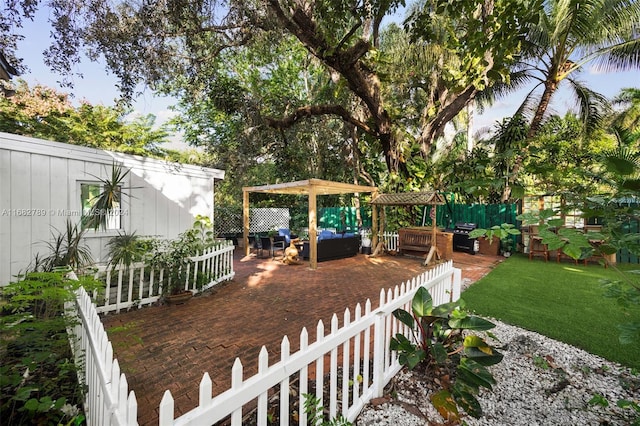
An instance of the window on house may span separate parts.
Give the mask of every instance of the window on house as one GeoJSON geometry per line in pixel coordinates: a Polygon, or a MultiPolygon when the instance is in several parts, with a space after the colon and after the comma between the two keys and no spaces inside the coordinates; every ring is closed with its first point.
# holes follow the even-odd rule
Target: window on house
{"type": "Polygon", "coordinates": [[[80,187],[82,215],[82,224],[83,228],[87,228],[99,230],[120,230],[122,222],[121,219],[122,213],[120,207],[120,202],[114,202],[112,211],[107,211],[96,206],[103,190],[102,184],[98,183],[81,183],[80,187]]]}

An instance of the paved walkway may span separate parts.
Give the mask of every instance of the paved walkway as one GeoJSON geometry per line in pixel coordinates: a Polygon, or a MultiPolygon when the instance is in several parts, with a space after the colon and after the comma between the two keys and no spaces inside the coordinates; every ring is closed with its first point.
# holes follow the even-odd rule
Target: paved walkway
{"type": "MultiPolygon", "coordinates": [[[[309,341],[314,341],[318,320],[322,320],[327,328],[334,312],[341,320],[344,310],[370,299],[374,310],[378,306],[380,291],[402,283],[427,270],[418,258],[399,256],[383,256],[376,258],[361,255],[351,258],[319,263],[316,271],[309,270],[308,263],[297,265],[284,265],[278,260],[258,259],[253,255],[246,258],[236,249],[234,265],[237,274],[234,280],[222,284],[182,305],[160,305],[104,317],[103,322],[113,344],[115,354],[138,400],[138,417],[140,425],[157,425],[159,404],[166,389],[170,389],[175,401],[176,415],[180,415],[196,407],[198,403],[199,382],[207,371],[213,382],[213,394],[218,394],[230,387],[231,366],[237,356],[242,360],[246,379],[257,372],[257,358],[261,347],[265,345],[270,355],[270,364],[277,361],[283,336],[289,336],[292,353],[298,349],[300,332],[305,326],[309,333],[309,341]]],[[[463,286],[476,281],[491,270],[502,258],[455,252],[454,266],[462,269],[463,286]]]]}

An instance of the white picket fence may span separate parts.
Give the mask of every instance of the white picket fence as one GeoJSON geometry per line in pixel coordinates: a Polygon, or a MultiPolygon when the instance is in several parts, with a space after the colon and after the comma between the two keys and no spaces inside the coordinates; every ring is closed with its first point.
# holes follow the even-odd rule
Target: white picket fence
{"type": "MultiPolygon", "coordinates": [[[[397,251],[398,249],[399,234],[396,232],[383,232],[379,237],[380,242],[384,242],[386,249],[390,251],[397,251]]],[[[361,238],[368,237],[366,238],[371,238],[372,234],[370,230],[361,230],[360,232],[361,238]]]]}
{"type": "Polygon", "coordinates": [[[315,342],[309,344],[307,330],[303,329],[300,335],[300,349],[295,354],[290,354],[290,343],[286,335],[282,340],[280,361],[269,367],[267,350],[264,346],[259,354],[258,373],[243,381],[243,365],[237,358],[231,371],[231,388],[212,399],[212,382],[207,372],[200,383],[199,406],[179,417],[174,419],[174,401],[170,391],[166,390],[159,408],[159,426],[212,424],[229,417],[232,426],[243,424],[243,411],[252,405],[257,406],[257,424],[266,426],[270,404],[279,404],[279,425],[288,425],[291,411],[298,410],[298,425],[307,425],[307,416],[304,410],[304,395],[310,393],[320,400],[322,407],[327,409],[329,418],[334,418],[340,415],[353,422],[365,404],[373,398],[382,396],[384,387],[401,368],[396,356],[389,348],[390,338],[401,332],[411,338],[409,330],[392,316],[392,312],[398,308],[409,310],[413,296],[419,286],[427,287],[434,300],[434,305],[458,300],[460,296],[461,271],[448,262],[386,292],[381,290],[379,308],[371,311],[371,302],[367,300],[363,314],[360,304],[356,306],[353,319],[349,308],[344,312],[342,328],[338,323],[338,316],[334,314],[329,335],[325,335],[323,321],[318,322],[315,342]],[[298,409],[290,398],[290,387],[293,382],[298,383],[297,398],[298,409]],[[315,375],[315,391],[309,388],[309,379],[311,374],[315,375]],[[328,391],[328,402],[322,396],[328,391]],[[325,376],[325,368],[329,372],[327,380],[325,376]]]}
{"type": "Polygon", "coordinates": [[[77,290],[75,304],[71,301],[67,308],[74,308],[79,320],[72,332],[72,347],[76,364],[83,367],[79,376],[80,383],[86,387],[84,409],[87,425],[94,426],[137,426],[137,401],[133,390],[129,391],[126,377],[120,370],[117,359],[113,359],[113,349],[95,306],[84,288],[77,290]]]}
{"type": "MultiPolygon", "coordinates": [[[[128,268],[121,264],[115,265],[99,266],[94,278],[105,281],[105,293],[99,292],[92,294],[99,313],[118,312],[124,309],[152,304],[159,300],[163,291],[163,285],[166,281],[164,269],[154,269],[142,262],[131,264],[128,268]]],[[[235,275],[233,264],[233,256],[234,246],[231,241],[222,241],[199,255],[189,258],[190,262],[188,266],[184,285],[184,289],[196,293],[207,289],[221,282],[232,279],[235,275]]]]}

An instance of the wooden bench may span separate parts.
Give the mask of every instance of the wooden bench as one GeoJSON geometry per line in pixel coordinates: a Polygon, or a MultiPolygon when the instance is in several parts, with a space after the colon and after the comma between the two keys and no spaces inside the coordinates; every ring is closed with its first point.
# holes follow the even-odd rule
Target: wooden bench
{"type": "MultiPolygon", "coordinates": [[[[403,254],[414,255],[426,254],[430,251],[432,243],[432,231],[430,227],[412,227],[399,229],[398,234],[399,234],[398,247],[399,252],[403,254]]],[[[453,245],[452,239],[454,234],[441,232],[438,229],[436,237],[436,245],[443,259],[448,260],[452,259],[453,245]]]]}

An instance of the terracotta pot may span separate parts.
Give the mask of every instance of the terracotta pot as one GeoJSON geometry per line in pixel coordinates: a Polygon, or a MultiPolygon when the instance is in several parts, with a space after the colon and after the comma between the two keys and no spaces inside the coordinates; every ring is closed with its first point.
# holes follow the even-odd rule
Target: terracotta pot
{"type": "Polygon", "coordinates": [[[165,296],[165,300],[166,300],[168,304],[180,304],[184,303],[190,299],[193,295],[194,294],[190,291],[183,291],[183,292],[175,294],[169,294],[165,296]]]}

